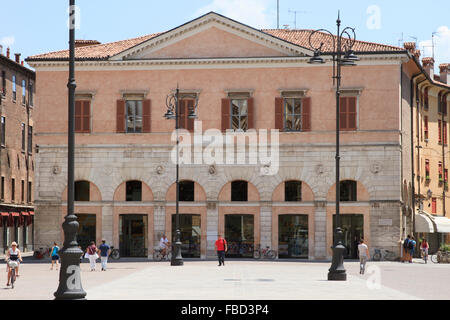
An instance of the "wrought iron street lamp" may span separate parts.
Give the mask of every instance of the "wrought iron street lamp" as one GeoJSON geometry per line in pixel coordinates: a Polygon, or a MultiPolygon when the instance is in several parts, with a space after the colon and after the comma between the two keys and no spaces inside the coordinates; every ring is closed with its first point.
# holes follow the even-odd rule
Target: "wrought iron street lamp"
{"type": "MultiPolygon", "coordinates": [[[[164,116],[167,120],[171,120],[175,119],[176,139],[176,227],[176,240],[173,246],[171,261],[171,266],[178,266],[183,265],[183,261],[181,253],[181,235],[179,221],[179,147],[179,138],[178,131],[179,127],[180,109],[180,97],[178,85],[175,93],[170,93],[166,98],[166,103],[167,111],[164,116]]],[[[193,99],[194,103],[192,107],[190,107],[187,113],[187,117],[190,119],[196,119],[197,117],[196,113],[198,102],[198,96],[195,94],[190,95],[188,94],[183,94],[183,99],[193,99]]]]}
{"type": "Polygon", "coordinates": [[[64,239],[63,247],[60,252],[61,260],[61,265],[59,279],[59,286],[56,292],[54,293],[55,299],[84,299],[87,293],[82,289],[80,270],[80,256],[84,253],[78,248],[77,237],[77,233],[79,225],[76,215],[74,213],[74,149],[75,141],[74,137],[75,117],[75,90],[76,86],[75,77],[75,0],[70,0],[69,25],[69,65],[68,96],[68,161],[67,214],[63,223],[64,239]]]}
{"type": "Polygon", "coordinates": [[[337,36],[333,35],[329,30],[321,29],[312,32],[309,38],[310,47],[314,50],[314,56],[310,59],[309,63],[314,64],[322,64],[326,62],[321,58],[324,42],[320,41],[314,44],[314,37],[326,33],[330,35],[332,50],[329,54],[332,56],[333,66],[333,84],[336,79],[336,157],[335,155],[336,166],[336,227],[334,239],[333,250],[332,264],[328,274],[328,280],[346,280],[346,271],[343,264],[345,248],[343,244],[343,234],[340,222],[340,212],[339,208],[340,198],[340,163],[339,142],[340,108],[340,94],[341,72],[341,66],[354,66],[359,59],[354,53],[352,49],[355,42],[356,36],[354,28],[347,27],[340,31],[340,27],[341,21],[338,12],[337,25],[337,36]]]}

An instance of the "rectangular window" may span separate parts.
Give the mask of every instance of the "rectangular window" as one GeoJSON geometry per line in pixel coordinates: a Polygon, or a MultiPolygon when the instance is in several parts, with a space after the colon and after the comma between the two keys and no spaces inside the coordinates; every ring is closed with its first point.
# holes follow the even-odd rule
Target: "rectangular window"
{"type": "Polygon", "coordinates": [[[432,199],[432,213],[435,214],[437,213],[437,206],[436,199],[434,196],[432,199]]]}
{"type": "Polygon", "coordinates": [[[15,180],[13,177],[11,180],[11,201],[14,202],[15,200],[15,180]]]}
{"type": "Polygon", "coordinates": [[[428,91],[428,88],[429,87],[425,88],[424,93],[424,107],[427,111],[429,107],[428,91]]]}
{"type": "Polygon", "coordinates": [[[33,132],[33,128],[34,127],[30,126],[28,128],[28,154],[32,154],[32,147],[33,145],[32,140],[33,132]]]}
{"type": "Polygon", "coordinates": [[[179,121],[179,128],[182,128],[191,131],[193,131],[194,127],[194,119],[189,119],[188,116],[191,110],[193,110],[194,106],[194,100],[192,99],[182,99],[178,101],[180,101],[179,108],[179,112],[180,116],[179,121]]]}
{"type": "Polygon", "coordinates": [[[26,104],[26,80],[22,80],[22,103],[25,104],[26,104]]]}
{"type": "Polygon", "coordinates": [[[248,201],[248,183],[245,181],[233,181],[231,184],[231,201],[248,201]]]}
{"type": "Polygon", "coordinates": [[[21,124],[22,140],[22,144],[21,148],[22,152],[25,152],[25,137],[26,133],[25,124],[23,123],[21,124]]]}
{"type": "Polygon", "coordinates": [[[12,85],[13,101],[16,101],[16,77],[14,74],[12,77],[12,85]]]}
{"type": "Polygon", "coordinates": [[[4,71],[2,71],[2,89],[1,94],[2,92],[3,96],[6,94],[6,72],[4,71]]]}
{"type": "Polygon", "coordinates": [[[29,104],[31,108],[33,105],[33,84],[30,80],[29,85],[29,104]]]}
{"type": "Polygon", "coordinates": [[[180,181],[179,184],[179,200],[182,201],[194,201],[194,182],[192,181],[180,181]]]}
{"type": "Polygon", "coordinates": [[[75,106],[75,132],[78,133],[89,133],[90,131],[90,103],[92,103],[88,100],[77,100],[75,106]]]}
{"type": "Polygon", "coordinates": [[[449,187],[448,186],[448,169],[444,169],[444,180],[445,188],[449,187]]]}
{"type": "Polygon", "coordinates": [[[341,97],[340,100],[340,130],[352,131],[357,129],[357,97],[341,97]]]}
{"type": "Polygon", "coordinates": [[[428,139],[428,116],[424,116],[424,138],[427,139],[428,139]]]}
{"type": "Polygon", "coordinates": [[[6,145],[6,121],[5,117],[2,116],[1,119],[1,146],[5,147],[6,145]]]}
{"type": "Polygon", "coordinates": [[[76,181],[74,185],[74,201],[90,201],[90,185],[89,181],[76,181]]]}
{"type": "Polygon", "coordinates": [[[25,196],[24,198],[25,193],[25,189],[23,188],[25,188],[24,184],[24,180],[21,180],[21,202],[23,203],[25,200],[25,196]]]}
{"type": "Polygon", "coordinates": [[[126,103],[126,115],[125,113],[126,121],[126,132],[131,133],[138,133],[142,132],[142,100],[127,100],[126,103]]]}
{"type": "Polygon", "coordinates": [[[1,180],[1,200],[4,200],[5,183],[5,179],[2,175],[1,180]]]}
{"type": "Polygon", "coordinates": [[[430,166],[429,161],[427,158],[425,161],[425,178],[426,180],[430,180],[430,166]]]}
{"type": "Polygon", "coordinates": [[[285,201],[300,201],[302,200],[301,195],[301,181],[286,181],[285,184],[285,201]]]}
{"type": "Polygon", "coordinates": [[[126,201],[142,201],[142,182],[140,181],[127,181],[126,184],[126,201]]]}
{"type": "Polygon", "coordinates": [[[345,180],[340,182],[340,201],[357,201],[357,185],[356,181],[349,180],[345,180]]]}
{"type": "Polygon", "coordinates": [[[441,120],[438,120],[438,143],[441,143],[442,141],[442,125],[441,120]]]}
{"type": "Polygon", "coordinates": [[[443,121],[443,142],[446,146],[447,142],[447,122],[445,121],[443,121]]]}
{"type": "Polygon", "coordinates": [[[284,126],[285,130],[290,131],[302,131],[302,99],[298,98],[284,98],[284,122],[285,120],[284,126]]]}
{"type": "Polygon", "coordinates": [[[443,177],[442,162],[439,162],[438,165],[438,176],[439,180],[437,181],[442,182],[443,182],[443,177]]]}
{"type": "Polygon", "coordinates": [[[32,182],[28,182],[28,190],[27,194],[28,198],[28,203],[31,203],[32,201],[32,182]]]}
{"type": "Polygon", "coordinates": [[[248,128],[248,100],[246,99],[231,99],[231,129],[236,130],[246,131],[248,128]]]}

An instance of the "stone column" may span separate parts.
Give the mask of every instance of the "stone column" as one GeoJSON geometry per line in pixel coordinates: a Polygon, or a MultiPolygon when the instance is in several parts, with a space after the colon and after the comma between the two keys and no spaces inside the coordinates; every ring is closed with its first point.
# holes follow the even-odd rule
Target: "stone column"
{"type": "Polygon", "coordinates": [[[106,240],[106,243],[113,244],[113,236],[114,232],[113,225],[113,205],[111,204],[104,204],[102,208],[102,238],[106,240]]]}
{"type": "MultiPolygon", "coordinates": [[[[156,203],[154,207],[154,232],[153,236],[154,240],[154,246],[158,246],[159,244],[160,238],[163,233],[165,233],[165,203],[161,202],[160,203],[156,203]]],[[[150,255],[151,258],[153,258],[153,255],[150,255]]],[[[151,248],[152,253],[153,252],[153,248],[151,248]]],[[[169,241],[173,241],[170,238],[169,241]]]]}
{"type": "Polygon", "coordinates": [[[314,224],[315,222],[314,231],[314,248],[313,252],[310,252],[309,255],[310,259],[317,260],[326,259],[327,252],[326,249],[326,201],[315,201],[315,205],[314,224]]]}
{"type": "Polygon", "coordinates": [[[262,203],[260,209],[260,240],[261,248],[269,247],[272,249],[278,250],[276,248],[272,248],[272,209],[271,202],[266,202],[268,203],[262,203]]]}
{"type": "Polygon", "coordinates": [[[218,207],[216,202],[209,201],[207,204],[207,237],[206,258],[216,258],[215,246],[215,242],[218,236],[218,207]]]}

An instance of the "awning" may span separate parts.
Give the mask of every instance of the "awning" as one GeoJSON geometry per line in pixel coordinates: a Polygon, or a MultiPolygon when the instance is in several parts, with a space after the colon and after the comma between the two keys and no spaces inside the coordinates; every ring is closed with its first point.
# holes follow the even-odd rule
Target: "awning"
{"type": "Polygon", "coordinates": [[[9,212],[0,212],[0,215],[3,216],[9,216],[9,212]]]}
{"type": "Polygon", "coordinates": [[[433,233],[435,232],[434,227],[432,220],[428,215],[418,213],[420,214],[415,214],[415,230],[416,232],[425,233],[433,233]]]}
{"type": "Polygon", "coordinates": [[[446,217],[436,217],[438,216],[434,217],[434,221],[436,225],[436,232],[443,233],[450,233],[450,219],[446,217]]]}
{"type": "Polygon", "coordinates": [[[11,212],[11,215],[14,217],[18,216],[16,217],[20,216],[19,212],[11,212]]]}
{"type": "Polygon", "coordinates": [[[29,215],[28,212],[21,212],[22,216],[28,216],[29,215]]]}
{"type": "Polygon", "coordinates": [[[30,211],[29,214],[30,215],[34,215],[34,211],[30,211]]]}

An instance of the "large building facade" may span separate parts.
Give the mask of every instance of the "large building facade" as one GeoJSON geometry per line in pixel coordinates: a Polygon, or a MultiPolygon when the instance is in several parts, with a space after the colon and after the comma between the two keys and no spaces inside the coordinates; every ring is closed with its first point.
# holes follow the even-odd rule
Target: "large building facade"
{"type": "MultiPolygon", "coordinates": [[[[252,129],[279,129],[279,164],[273,173],[263,163],[197,163],[180,165],[180,217],[184,256],[206,258],[215,256],[214,243],[220,233],[229,240],[231,257],[251,257],[255,246],[270,247],[278,251],[278,258],[330,259],[332,253],[335,207],[335,89],[332,80],[331,55],[325,55],[326,64],[318,66],[307,64],[314,52],[307,46],[310,30],[258,30],[212,12],[166,32],[107,44],[84,44],[76,49],[76,102],[75,211],[80,221],[79,240],[83,247],[88,241],[105,239],[119,249],[124,256],[151,256],[162,234],[173,240],[174,233],[175,195],[175,164],[172,160],[174,121],[165,120],[167,95],[179,87],[182,100],[180,126],[189,130],[232,132],[237,136],[245,135],[252,129]],[[186,118],[187,108],[198,99],[196,123],[186,118]]],[[[371,248],[388,249],[400,254],[401,241],[411,230],[412,197],[404,193],[404,185],[411,185],[411,78],[414,73],[411,54],[403,48],[357,41],[354,48],[361,59],[356,67],[343,68],[341,98],[341,221],[344,231],[348,257],[355,257],[355,244],[362,236],[371,248]]],[[[28,57],[27,62],[36,69],[38,111],[35,129],[36,153],[36,242],[50,244],[63,239],[61,224],[66,213],[67,163],[67,102],[68,50],[28,57]]],[[[194,154],[205,152],[209,144],[204,141],[194,146],[194,154]]]]}
{"type": "Polygon", "coordinates": [[[0,47],[0,70],[1,74],[0,95],[0,112],[1,118],[0,137],[0,175],[1,179],[0,192],[0,246],[2,254],[12,241],[16,241],[21,251],[32,251],[34,242],[33,235],[34,206],[33,208],[34,170],[33,133],[34,93],[35,72],[23,66],[23,61],[20,60],[20,54],[15,54],[15,59],[11,59],[10,48],[7,48],[5,56],[0,47]]]}

